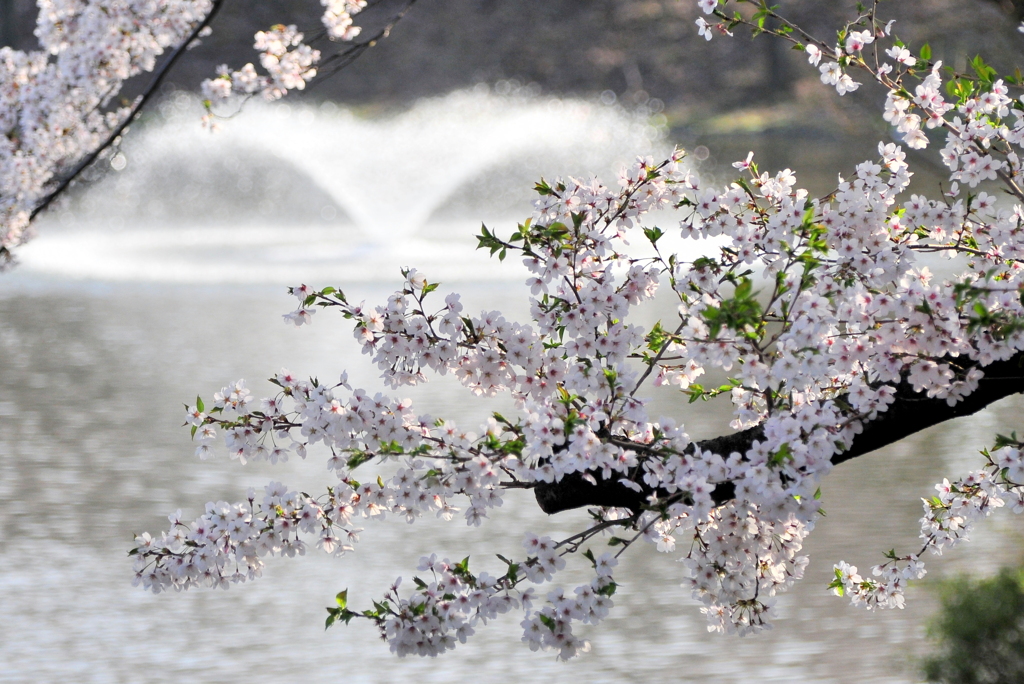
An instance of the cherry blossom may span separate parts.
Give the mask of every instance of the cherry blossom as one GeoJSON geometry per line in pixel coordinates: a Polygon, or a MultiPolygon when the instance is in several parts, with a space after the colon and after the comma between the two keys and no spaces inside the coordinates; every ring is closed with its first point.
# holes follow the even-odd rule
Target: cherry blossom
{"type": "MultiPolygon", "coordinates": [[[[1024,136],[1024,104],[1010,89],[1019,85],[975,59],[975,77],[951,75],[925,51],[902,44],[871,6],[827,41],[816,39],[763,4],[753,18],[726,14],[724,1],[699,0],[698,35],[710,40],[712,26],[725,36],[741,25],[796,44],[822,82],[841,95],[873,83],[887,93],[882,115],[899,142],[881,141],[872,157],[851,165],[828,195],[812,198],[790,169],[762,170],[751,154],[732,165],[740,175],[726,184],[712,185],[693,172],[682,149],[661,160],[640,156],[609,181],[586,177],[540,179],[531,215],[518,225],[481,228],[480,248],[526,266],[529,320],[517,321],[498,311],[467,311],[460,297],[415,268],[402,269],[396,291],[382,303],[353,302],[337,287],[294,286],[296,308],[283,319],[299,327],[339,313],[391,393],[450,374],[473,397],[509,396],[515,411],[467,428],[394,395],[280,371],[269,380],[276,390],[258,399],[241,379],[184,408],[198,457],[281,463],[293,457],[322,459],[330,481],[314,496],[274,481],[234,502],[212,502],[191,522],[175,511],[165,532],[137,534],[131,553],[136,583],[153,592],[229,586],[257,579],[270,556],[350,555],[373,522],[393,516],[412,524],[425,515],[481,527],[515,490],[530,490],[547,513],[588,506],[591,525],[564,539],[526,530],[521,548],[491,561],[495,574],[470,572],[469,559],[422,558],[411,584],[398,580],[376,601],[337,593],[327,624],[369,619],[396,655],[436,656],[463,643],[490,620],[515,611],[527,646],[570,659],[591,648],[584,635],[612,610],[618,556],[641,542],[679,561],[679,584],[700,602],[710,630],[744,634],[770,628],[776,597],[802,578],[809,559],[801,551],[821,512],[821,483],[834,466],[921,427],[983,406],[1012,392],[1024,346],[1021,146],[1024,136]],[[705,441],[690,438],[680,415],[651,415],[652,386],[671,388],[685,401],[717,400],[730,405],[734,433],[705,441]],[[907,192],[912,174],[905,149],[925,150],[935,142],[950,183],[935,198],[907,192]],[[673,315],[649,325],[638,324],[637,308],[657,297],[672,302],[673,315]],[[589,581],[569,589],[555,585],[568,563],[582,558],[593,572],[589,581]],[[720,241],[706,256],[687,258],[673,244],[710,238],[720,241]],[[951,275],[933,275],[936,257],[947,259],[951,275]],[[1011,196],[1007,204],[988,193],[995,182],[1011,196]],[[913,410],[921,426],[895,425],[913,410]]],[[[0,115],[9,134],[0,140],[0,247],[7,253],[26,238],[30,216],[70,169],[95,152],[138,111],[110,105],[124,80],[154,67],[157,57],[197,38],[220,3],[211,0],[72,3],[43,0],[37,53],[0,49],[0,115]]],[[[903,608],[907,584],[924,576],[924,551],[939,553],[966,540],[973,526],[999,508],[1024,512],[1024,442],[1001,435],[975,472],[942,484],[924,503],[920,550],[908,555],[891,550],[868,577],[839,561],[831,590],[868,609],[903,608]]],[[[260,95],[272,99],[304,86],[324,62],[295,26],[275,26],[255,36],[260,67],[223,68],[203,86],[209,100],[260,95]]],[[[324,0],[324,33],[329,38],[352,41],[364,2],[324,0]]]]}

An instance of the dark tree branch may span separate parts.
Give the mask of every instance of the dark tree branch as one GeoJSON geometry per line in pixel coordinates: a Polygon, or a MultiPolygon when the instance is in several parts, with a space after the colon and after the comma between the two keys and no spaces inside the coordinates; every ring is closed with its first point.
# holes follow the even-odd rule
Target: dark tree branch
{"type": "MultiPolygon", "coordinates": [[[[874,451],[922,430],[954,418],[972,415],[1001,399],[1024,391],[1024,352],[1019,352],[1007,360],[993,363],[983,368],[985,375],[976,391],[953,406],[949,406],[945,399],[929,398],[916,392],[905,379],[897,388],[894,402],[887,411],[868,423],[846,451],[832,458],[835,465],[874,451]]],[[[604,480],[595,472],[596,485],[587,482],[580,473],[574,473],[555,483],[542,483],[535,488],[536,499],[543,512],[550,514],[585,506],[618,507],[638,511],[646,504],[649,496],[656,493],[660,499],[668,496],[668,492],[656,492],[640,482],[643,491],[638,492],[623,485],[617,480],[604,480]]],[[[755,440],[763,439],[763,429],[758,426],[743,431],[698,442],[696,447],[726,456],[733,452],[745,453],[755,440]]],[[[734,498],[733,483],[719,483],[712,494],[717,503],[722,504],[734,498]]]]}

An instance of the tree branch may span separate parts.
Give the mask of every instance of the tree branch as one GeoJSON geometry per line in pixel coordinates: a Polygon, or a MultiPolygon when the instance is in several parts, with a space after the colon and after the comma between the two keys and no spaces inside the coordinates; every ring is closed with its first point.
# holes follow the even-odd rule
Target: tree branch
{"type": "MultiPolygon", "coordinates": [[[[1008,360],[995,362],[983,368],[985,375],[976,391],[953,406],[949,406],[945,399],[927,397],[914,391],[905,378],[897,387],[894,401],[887,411],[868,423],[846,451],[833,457],[832,464],[839,464],[896,442],[924,429],[955,418],[972,415],[1001,399],[1024,391],[1024,352],[1019,352],[1008,360]]],[[[550,514],[585,506],[618,507],[638,511],[647,503],[647,498],[655,493],[660,499],[668,496],[668,492],[652,490],[641,482],[641,493],[626,487],[617,480],[604,480],[599,473],[592,473],[597,480],[596,486],[585,480],[582,473],[574,473],[555,483],[541,483],[535,489],[536,500],[543,511],[550,514]]],[[[746,452],[755,440],[763,439],[763,428],[758,426],[740,432],[697,442],[697,448],[727,456],[731,452],[746,452]]],[[[718,483],[712,495],[716,503],[723,504],[735,497],[732,482],[718,483]]]]}

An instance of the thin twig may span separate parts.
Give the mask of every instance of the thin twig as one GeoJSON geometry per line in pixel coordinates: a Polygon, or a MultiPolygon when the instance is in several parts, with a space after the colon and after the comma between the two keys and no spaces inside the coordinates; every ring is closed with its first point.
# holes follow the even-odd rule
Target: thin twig
{"type": "Polygon", "coordinates": [[[337,73],[352,63],[368,49],[375,46],[378,41],[389,36],[391,31],[416,3],[418,0],[407,0],[405,6],[398,12],[392,18],[383,28],[367,40],[355,44],[343,51],[330,56],[318,64],[318,69],[322,71],[325,66],[332,66],[332,70],[321,73],[321,78],[314,80],[309,89],[317,87],[327,78],[337,73]]]}

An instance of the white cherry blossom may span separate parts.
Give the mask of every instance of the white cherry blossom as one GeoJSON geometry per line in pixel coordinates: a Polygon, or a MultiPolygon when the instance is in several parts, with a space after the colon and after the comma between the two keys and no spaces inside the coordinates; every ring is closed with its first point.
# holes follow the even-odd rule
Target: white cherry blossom
{"type": "MultiPolygon", "coordinates": [[[[509,396],[514,410],[472,427],[424,414],[409,399],[351,386],[344,374],[333,384],[280,371],[270,379],[276,390],[258,399],[241,379],[184,408],[198,457],[281,463],[292,457],[322,459],[331,482],[314,496],[273,482],[235,502],[210,502],[191,523],[176,510],[166,532],[138,534],[132,553],[136,583],[154,592],[228,586],[259,578],[269,556],[301,556],[313,548],[339,557],[353,552],[371,521],[395,517],[412,524],[425,515],[481,527],[515,489],[530,489],[547,513],[588,505],[593,524],[562,541],[540,531],[525,534],[523,559],[497,558],[495,574],[470,572],[469,562],[426,556],[411,584],[396,581],[384,597],[353,611],[343,590],[327,623],[368,618],[398,655],[434,656],[456,647],[493,618],[517,610],[525,644],[569,660],[591,648],[584,634],[613,608],[617,555],[646,542],[679,561],[679,582],[700,602],[710,630],[743,634],[770,628],[775,598],[802,578],[808,560],[801,549],[820,512],[820,484],[836,464],[864,452],[863,439],[912,402],[937,413],[963,406],[967,397],[987,399],[1024,351],[1024,190],[1019,149],[1024,141],[1024,108],[997,76],[947,84],[940,64],[896,41],[871,8],[842,28],[838,44],[817,40],[772,12],[775,38],[798,42],[822,81],[842,95],[872,81],[887,90],[883,116],[900,142],[880,141],[877,156],[851,164],[828,196],[812,198],[791,170],[761,170],[752,155],[732,165],[742,176],[714,186],[692,173],[682,149],[661,160],[640,156],[611,180],[577,177],[540,179],[532,213],[521,225],[481,229],[480,247],[526,265],[529,320],[516,321],[499,311],[467,311],[460,297],[415,268],[403,269],[395,292],[382,303],[353,303],[336,287],[295,286],[296,307],[284,321],[303,326],[336,312],[352,324],[352,334],[392,392],[449,374],[473,397],[509,396]],[[676,388],[681,402],[714,399],[730,404],[734,434],[695,442],[678,416],[651,415],[648,387],[676,388]],[[912,174],[904,148],[924,150],[935,140],[950,183],[935,199],[907,192],[912,174]],[[594,576],[570,590],[554,584],[571,558],[588,560],[594,576]],[[720,239],[710,254],[690,259],[670,250],[673,239],[720,239]],[[672,316],[641,326],[635,311],[658,296],[672,301],[672,316]],[[977,186],[994,181],[1010,194],[1005,206],[977,186]],[[947,258],[951,275],[934,276],[925,255],[947,258]],[[702,386],[709,376],[727,378],[717,387],[702,386]]],[[[153,69],[158,56],[196,38],[219,3],[203,0],[65,2],[41,0],[38,52],[0,51],[0,246],[6,255],[27,237],[32,213],[68,170],[97,150],[134,112],[110,105],[124,80],[153,69]]],[[[839,562],[831,590],[868,609],[903,608],[907,584],[924,576],[923,552],[939,553],[966,540],[973,526],[999,508],[1024,512],[1024,442],[1000,435],[978,471],[942,484],[924,503],[920,550],[908,555],[891,550],[869,575],[839,562]]],[[[224,68],[203,86],[209,100],[260,95],[272,99],[304,87],[322,62],[296,27],[278,25],[255,35],[260,67],[224,68]]],[[[327,36],[350,41],[359,33],[351,18],[367,5],[360,0],[323,0],[327,36]]],[[[698,17],[699,36],[761,25],[742,17],[714,25],[698,17]]],[[[698,0],[702,14],[715,14],[718,2],[698,0]]]]}

